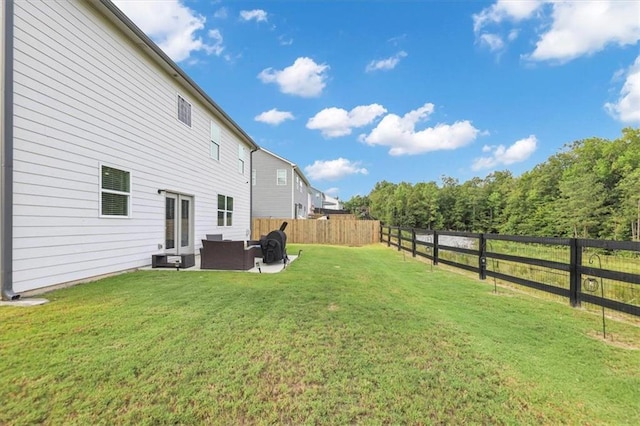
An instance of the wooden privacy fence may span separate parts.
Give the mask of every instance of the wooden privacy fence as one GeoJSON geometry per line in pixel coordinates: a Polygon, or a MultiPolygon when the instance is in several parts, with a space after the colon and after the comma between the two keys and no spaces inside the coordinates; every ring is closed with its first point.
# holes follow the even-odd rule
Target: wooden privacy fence
{"type": "Polygon", "coordinates": [[[358,246],[379,243],[380,222],[368,220],[343,220],[279,219],[254,218],[253,223],[252,239],[256,240],[274,230],[278,230],[285,220],[288,224],[285,230],[287,237],[287,243],[324,244],[358,246]]]}
{"type": "Polygon", "coordinates": [[[563,238],[551,238],[425,230],[381,225],[380,230],[380,241],[403,251],[411,252],[413,256],[420,256],[431,260],[434,265],[440,263],[478,273],[480,279],[491,277],[567,298],[572,306],[577,307],[583,303],[595,305],[640,317],[640,242],[563,238]]]}

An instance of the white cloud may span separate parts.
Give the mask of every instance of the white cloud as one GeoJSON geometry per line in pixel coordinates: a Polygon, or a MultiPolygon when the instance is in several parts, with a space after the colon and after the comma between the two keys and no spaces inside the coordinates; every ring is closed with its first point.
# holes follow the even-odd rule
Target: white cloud
{"type": "Polygon", "coordinates": [[[378,117],[387,112],[384,106],[377,104],[358,106],[349,111],[339,108],[328,108],[324,109],[308,120],[306,126],[308,129],[319,130],[325,138],[333,138],[351,134],[353,128],[362,127],[371,123],[378,117]]]}
{"type": "Polygon", "coordinates": [[[434,104],[428,103],[417,109],[409,112],[402,117],[395,114],[387,114],[369,134],[360,136],[360,141],[372,146],[378,145],[390,147],[389,154],[394,156],[401,155],[414,155],[439,150],[451,150],[467,145],[475,140],[479,132],[469,121],[459,121],[452,124],[440,124],[421,130],[416,130],[416,126],[420,121],[425,121],[434,110],[434,104]]]}
{"type": "Polygon", "coordinates": [[[617,44],[621,46],[635,44],[640,38],[640,2],[634,1],[609,0],[610,1],[563,1],[553,3],[553,22],[549,31],[543,34],[537,43],[535,49],[527,58],[534,61],[554,60],[564,62],[574,59],[583,55],[589,55],[602,50],[609,44],[617,44]]]}
{"type": "Polygon", "coordinates": [[[293,38],[287,37],[283,36],[285,35],[280,35],[278,38],[279,44],[283,46],[289,46],[293,44],[293,38]]]}
{"type": "Polygon", "coordinates": [[[387,40],[387,42],[395,46],[398,46],[399,44],[407,39],[407,34],[405,33],[398,36],[393,37],[387,40]]]}
{"type": "Polygon", "coordinates": [[[311,59],[307,57],[300,57],[295,60],[294,64],[281,70],[275,70],[271,68],[265,69],[259,73],[258,78],[264,83],[275,83],[280,87],[280,91],[284,93],[304,97],[314,97],[319,96],[326,85],[327,71],[330,67],[325,64],[317,64],[311,59]]]}
{"type": "Polygon", "coordinates": [[[502,50],[504,47],[504,42],[500,36],[496,34],[484,33],[480,37],[481,44],[487,46],[492,52],[502,50]]]}
{"type": "Polygon", "coordinates": [[[198,14],[184,5],[178,0],[171,0],[155,1],[115,0],[114,3],[174,61],[178,62],[188,59],[193,52],[203,51],[209,54],[219,55],[221,51],[220,46],[207,44],[196,34],[205,28],[206,17],[198,14]]]}
{"type": "Polygon", "coordinates": [[[208,53],[213,53],[219,57],[224,50],[223,42],[223,38],[221,32],[217,29],[209,30],[208,35],[214,42],[212,45],[208,45],[206,49],[208,53]]]}
{"type": "Polygon", "coordinates": [[[485,153],[489,152],[491,155],[475,159],[471,168],[475,171],[483,169],[487,169],[495,167],[499,165],[508,165],[524,161],[531,156],[537,147],[537,139],[534,134],[527,138],[516,141],[514,144],[507,148],[503,145],[495,147],[484,146],[482,151],[485,153]]]}
{"type": "Polygon", "coordinates": [[[391,57],[384,59],[371,61],[366,68],[366,72],[371,72],[379,70],[383,70],[384,71],[394,69],[402,58],[406,57],[408,53],[401,51],[395,55],[391,57]]]}
{"type": "MultiPolygon", "coordinates": [[[[486,46],[492,51],[497,51],[497,36],[504,43],[505,37],[499,35],[499,29],[487,31],[487,26],[498,27],[506,22],[516,25],[526,20],[533,20],[542,30],[533,50],[522,58],[532,61],[552,61],[563,63],[585,55],[591,55],[613,44],[621,46],[632,45],[640,41],[640,2],[619,0],[578,1],[572,0],[499,0],[473,16],[475,34],[480,43],[486,46]]],[[[508,33],[506,39],[513,42],[519,34],[518,28],[513,28],[508,33]]]]}
{"type": "Polygon", "coordinates": [[[226,7],[221,7],[220,9],[216,10],[213,16],[214,16],[214,18],[222,19],[226,19],[228,16],[228,11],[226,7]]]}
{"type": "Polygon", "coordinates": [[[325,194],[336,198],[339,193],[339,188],[335,187],[331,187],[323,191],[325,194]]]}
{"type": "Polygon", "coordinates": [[[498,0],[495,4],[482,10],[479,14],[473,14],[474,28],[474,32],[479,33],[484,26],[493,23],[500,23],[505,20],[510,20],[516,22],[529,18],[546,2],[543,0],[520,0],[516,1],[510,0],[498,0]]]}
{"type": "Polygon", "coordinates": [[[295,118],[291,112],[281,111],[274,108],[268,111],[262,113],[255,117],[255,121],[262,122],[268,124],[274,125],[278,125],[287,120],[292,120],[295,118]]]}
{"type": "Polygon", "coordinates": [[[367,175],[368,173],[367,168],[361,168],[359,162],[351,162],[349,159],[339,158],[334,160],[324,161],[317,160],[311,165],[305,167],[305,173],[310,179],[317,180],[337,180],[350,175],[357,174],[367,175]]]}
{"type": "Polygon", "coordinates": [[[618,100],[614,103],[606,103],[605,108],[613,117],[624,123],[640,123],[640,56],[638,56],[635,61],[623,75],[626,75],[626,80],[621,90],[618,100]]]}
{"type": "Polygon", "coordinates": [[[257,22],[267,22],[267,14],[264,10],[258,9],[253,10],[241,10],[240,15],[241,19],[245,21],[255,20],[257,22]]]}

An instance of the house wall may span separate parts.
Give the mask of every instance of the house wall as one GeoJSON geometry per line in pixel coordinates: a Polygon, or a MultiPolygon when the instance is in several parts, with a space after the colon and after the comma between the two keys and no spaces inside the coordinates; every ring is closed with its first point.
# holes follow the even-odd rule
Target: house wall
{"type": "Polygon", "coordinates": [[[320,191],[314,188],[310,188],[310,208],[322,208],[323,200],[323,193],[320,191]]]}
{"type": "Polygon", "coordinates": [[[298,204],[302,205],[302,208],[298,218],[307,218],[309,213],[309,188],[303,179],[297,171],[294,172],[299,180],[300,184],[298,185],[294,183],[293,194],[293,199],[294,204],[298,204]]]}
{"type": "MultiPolygon", "coordinates": [[[[2,1],[0,4],[0,60],[0,163],[5,165],[4,156],[5,143],[4,138],[4,125],[5,119],[4,115],[5,83],[5,29],[4,25],[5,17],[5,9],[7,6],[7,1],[2,1]]],[[[4,245],[0,241],[0,284],[4,278],[4,274],[5,268],[3,264],[4,258],[2,249],[4,245]]],[[[4,239],[2,223],[4,219],[4,209],[0,204],[0,238],[4,239]]],[[[0,188],[3,188],[4,170],[0,168],[0,188]]],[[[2,203],[4,191],[0,189],[0,203],[2,203]]],[[[5,288],[1,284],[0,288],[5,288]]]]}
{"type": "Polygon", "coordinates": [[[165,189],[194,195],[196,251],[206,233],[221,233],[228,239],[247,239],[250,228],[250,181],[249,158],[245,159],[245,174],[238,172],[238,144],[245,144],[233,129],[218,121],[211,106],[199,100],[163,69],[134,42],[85,1],[70,0],[59,2],[15,2],[14,189],[14,248],[13,263],[14,291],[19,292],[148,265],[152,254],[163,252],[165,218],[165,197],[157,191],[165,189]],[[131,218],[100,218],[100,164],[131,172],[131,218]],[[217,228],[217,193],[234,197],[234,227],[217,228]],[[210,158],[210,120],[216,121],[221,129],[220,162],[210,158]],[[192,103],[192,128],[177,120],[177,93],[192,103]]]}
{"type": "Polygon", "coordinates": [[[253,217],[293,218],[293,212],[292,189],[294,184],[293,169],[290,164],[262,150],[258,150],[253,155],[253,168],[256,172],[256,183],[253,187],[253,217]],[[277,169],[287,169],[287,185],[277,186],[277,169]]]}

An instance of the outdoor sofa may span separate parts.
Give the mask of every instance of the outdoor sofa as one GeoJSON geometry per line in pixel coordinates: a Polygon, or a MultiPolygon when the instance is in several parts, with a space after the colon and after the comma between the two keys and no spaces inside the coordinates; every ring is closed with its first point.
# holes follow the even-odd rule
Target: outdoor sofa
{"type": "Polygon", "coordinates": [[[200,268],[205,269],[228,270],[250,270],[255,264],[255,258],[262,258],[262,251],[260,245],[254,241],[233,241],[227,240],[219,241],[206,239],[202,241],[202,247],[200,250],[200,268]]]}

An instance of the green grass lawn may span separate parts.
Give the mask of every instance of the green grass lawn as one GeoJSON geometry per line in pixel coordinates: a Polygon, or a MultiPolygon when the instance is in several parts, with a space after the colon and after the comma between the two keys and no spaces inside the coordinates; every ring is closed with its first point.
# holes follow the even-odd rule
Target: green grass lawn
{"type": "Polygon", "coordinates": [[[640,424],[640,327],[608,320],[606,343],[601,337],[601,317],[503,288],[494,295],[493,284],[435,268],[381,245],[355,248],[290,244],[289,253],[303,249],[302,256],[280,274],[258,274],[235,272],[144,271],[126,274],[46,294],[51,303],[32,308],[0,307],[0,424],[371,424],[640,424]]]}

